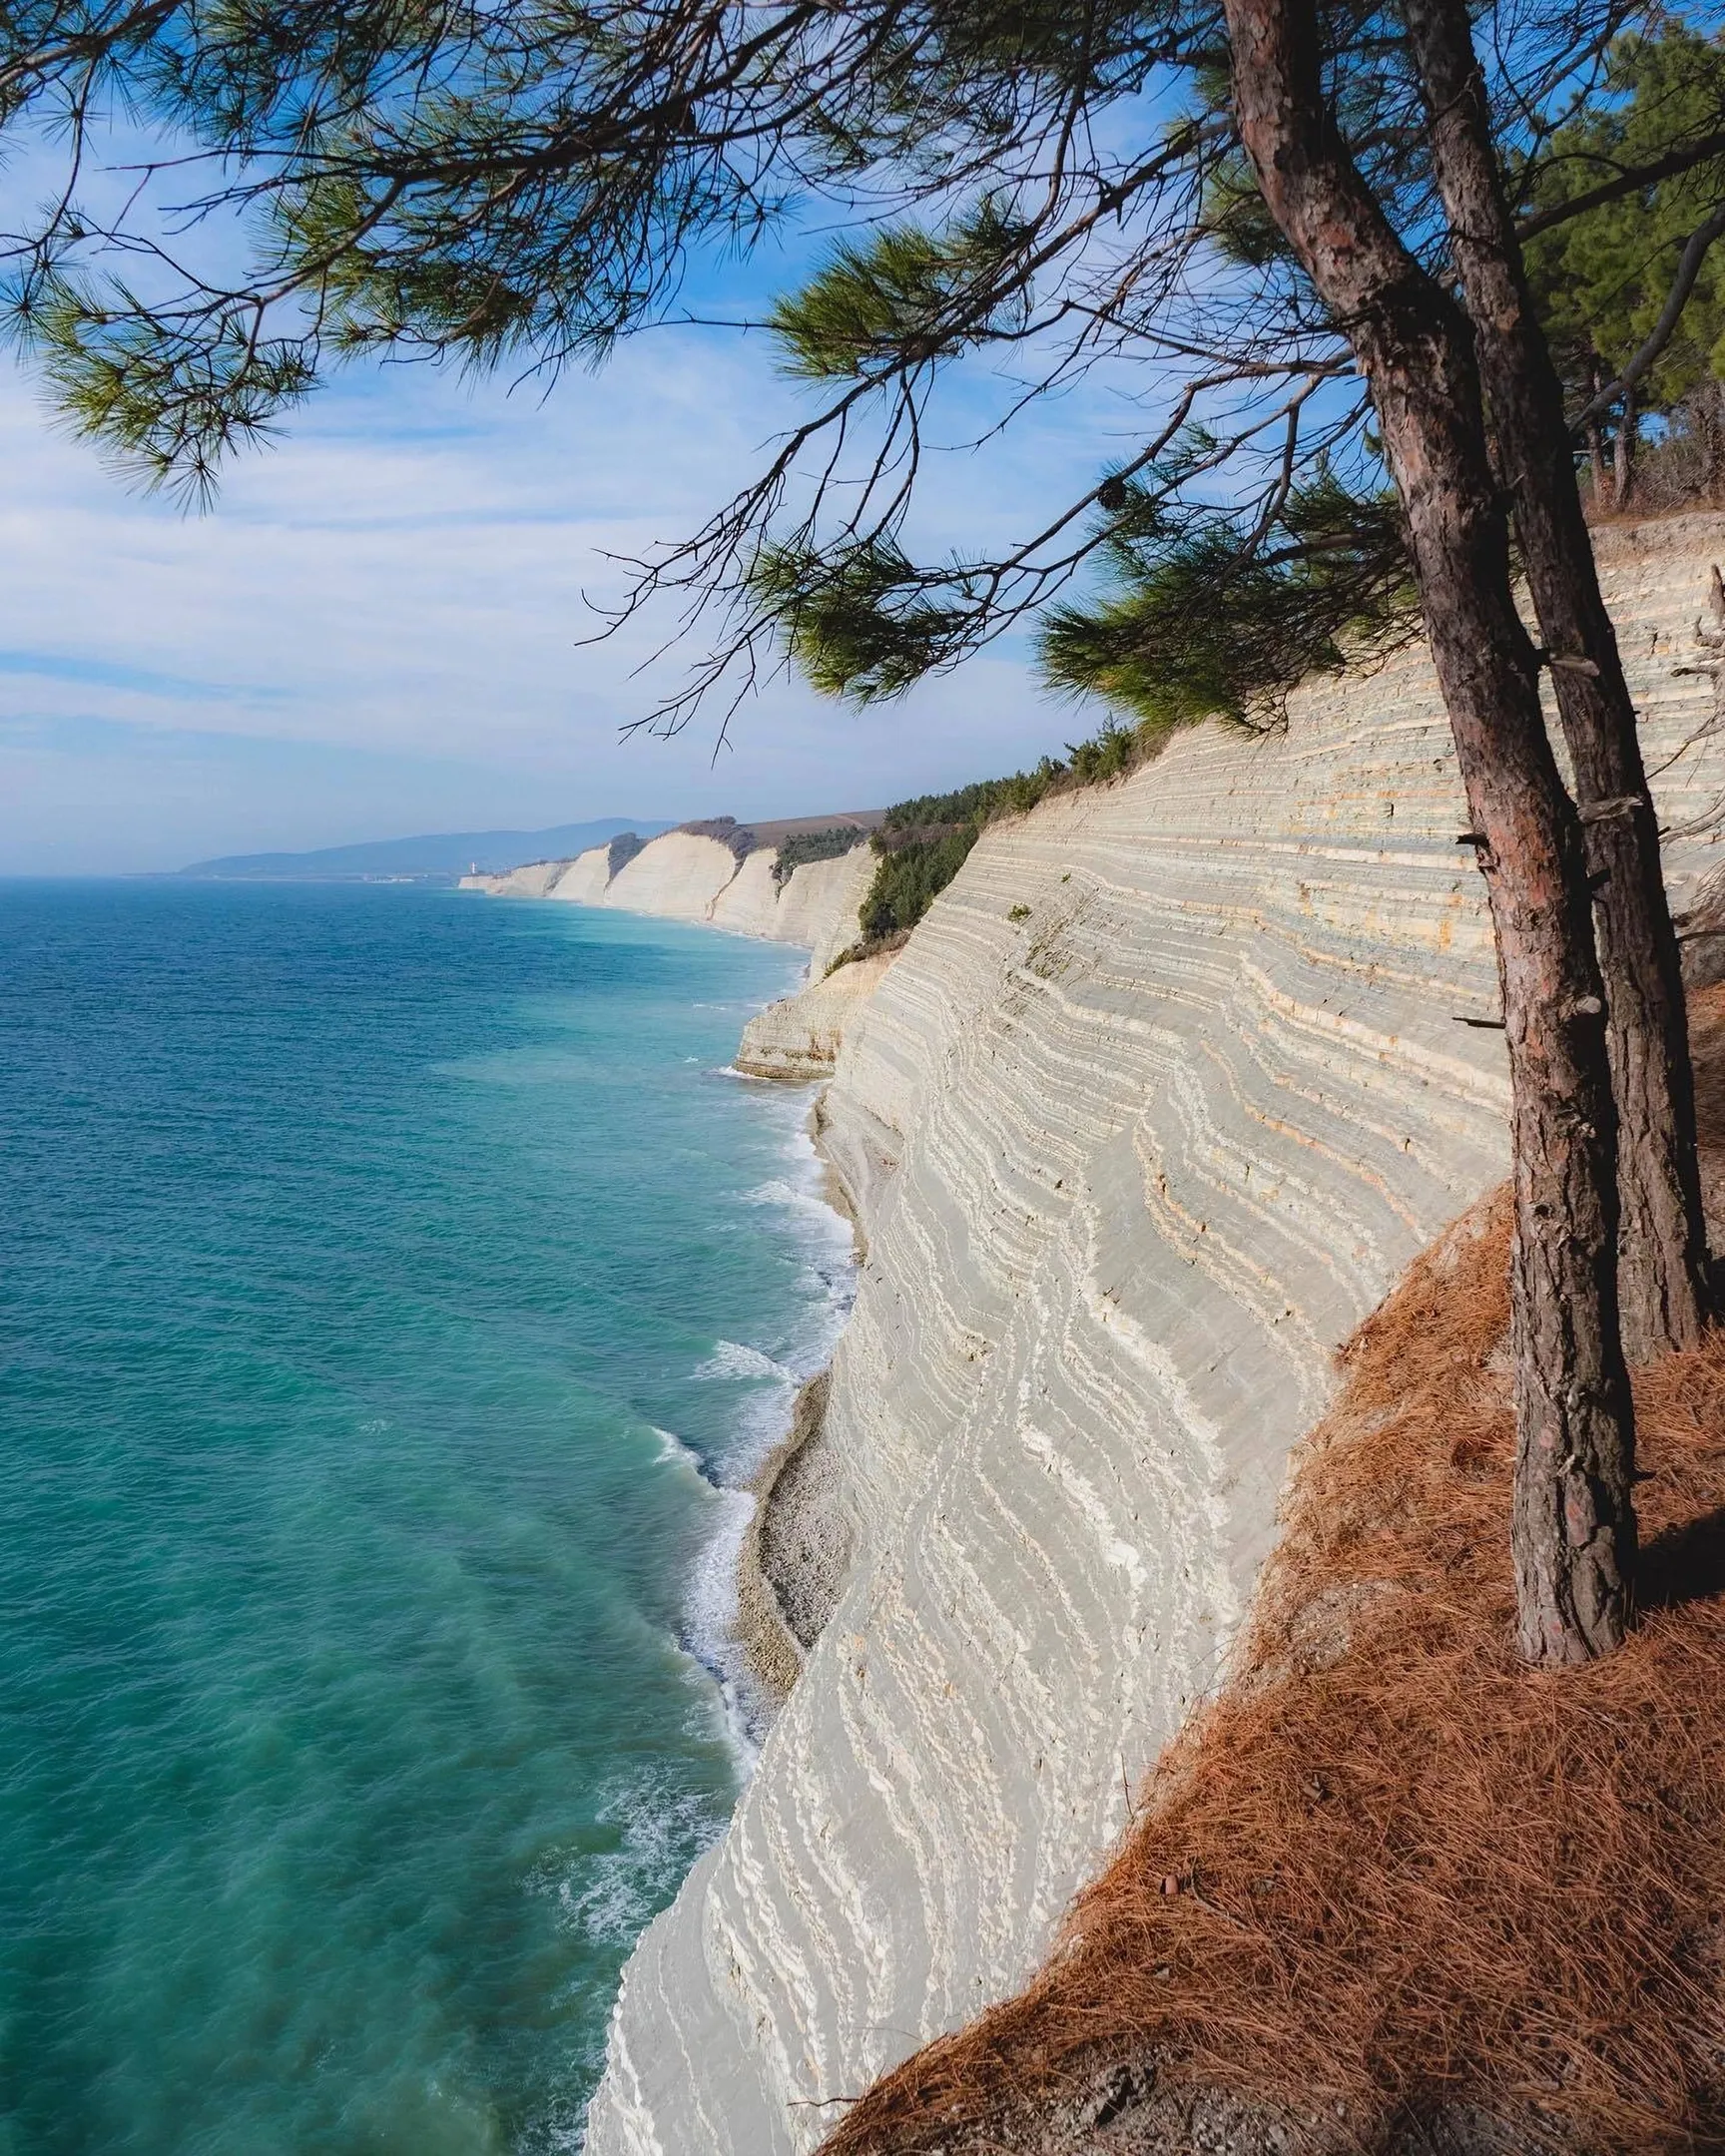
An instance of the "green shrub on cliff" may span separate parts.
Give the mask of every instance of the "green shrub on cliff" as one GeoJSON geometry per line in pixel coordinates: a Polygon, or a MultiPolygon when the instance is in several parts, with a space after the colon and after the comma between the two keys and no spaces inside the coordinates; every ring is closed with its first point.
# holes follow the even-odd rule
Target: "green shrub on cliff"
{"type": "Polygon", "coordinates": [[[1068,747],[1067,764],[1045,756],[1031,772],[975,783],[947,794],[915,797],[890,807],[869,841],[879,859],[874,879],[859,913],[863,939],[842,954],[837,965],[865,956],[911,929],[954,876],[988,823],[1002,816],[1025,813],[1051,793],[1109,780],[1133,769],[1162,744],[1163,731],[1149,726],[1123,728],[1110,721],[1094,739],[1068,747]]]}
{"type": "Polygon", "coordinates": [[[859,916],[865,945],[875,945],[910,928],[924,914],[936,894],[950,882],[980,834],[981,820],[972,816],[947,827],[932,829],[881,850],[878,867],[859,916]]]}
{"type": "Polygon", "coordinates": [[[973,784],[946,795],[916,797],[888,808],[872,842],[877,850],[933,828],[952,826],[974,820],[982,823],[999,814],[1022,813],[1037,804],[1065,768],[1052,759],[1044,757],[1033,772],[973,784]]]}
{"type": "Polygon", "coordinates": [[[855,825],[843,825],[794,834],[783,840],[778,849],[773,870],[774,883],[781,888],[799,866],[845,855],[863,842],[866,834],[855,825]]]}

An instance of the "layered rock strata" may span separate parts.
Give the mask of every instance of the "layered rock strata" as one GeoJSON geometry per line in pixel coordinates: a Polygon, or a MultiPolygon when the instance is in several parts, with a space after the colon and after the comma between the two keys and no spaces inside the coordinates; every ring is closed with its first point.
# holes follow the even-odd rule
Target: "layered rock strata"
{"type": "MultiPolygon", "coordinates": [[[[1428,664],[1412,650],[1374,672],[1297,694],[1285,733],[1258,740],[1203,727],[1123,784],[1052,800],[1018,823],[991,828],[845,1033],[822,1133],[867,1238],[862,1293],[832,1368],[818,1479],[798,1517],[810,1547],[848,1552],[849,1569],[728,1833],[642,1939],[627,1971],[589,2129],[591,2156],[792,2156],[885,2065],[1019,1985],[1045,1950],[1064,1904],[1125,1824],[1130,1789],[1216,1676],[1269,1546],[1288,1453],[1331,1396],[1331,1353],[1415,1253],[1504,1170],[1506,1085],[1497,1016],[1496,972],[1446,728],[1428,664]]],[[[1725,522],[1695,518],[1607,535],[1601,559],[1643,725],[1679,904],[1712,860],[1725,791],[1715,681],[1695,632],[1725,522]]]]}
{"type": "Polygon", "coordinates": [[[736,1060],[737,1068],[750,1075],[791,1080],[811,1080],[833,1075],[844,1034],[878,986],[892,960],[890,954],[853,961],[824,977],[813,963],[811,984],[799,994],[768,1006],[747,1024],[736,1060]]]}

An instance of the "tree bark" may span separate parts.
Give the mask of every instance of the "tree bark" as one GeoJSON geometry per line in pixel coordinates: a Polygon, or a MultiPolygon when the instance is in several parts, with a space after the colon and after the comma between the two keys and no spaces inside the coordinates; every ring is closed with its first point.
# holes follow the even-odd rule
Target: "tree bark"
{"type": "Polygon", "coordinates": [[[1595,895],[1595,938],[1607,1005],[1607,1039],[1618,1124],[1619,1298],[1624,1347],[1631,1362],[1698,1342],[1707,1314],[1707,1246],[1696,1147],[1695,1107],[1679,949],[1664,883],[1657,828],[1629,693],[1581,507],[1559,381],[1533,304],[1499,173],[1464,0],[1408,0],[1406,20],[1429,106],[1435,167],[1473,332],[1474,351],[1511,496],[1529,590],[1547,654],[1587,838],[1595,895]]]}
{"type": "MultiPolygon", "coordinates": [[[[1586,435],[1590,482],[1590,497],[1595,514],[1603,514],[1608,502],[1602,429],[1595,415],[1587,420],[1586,435]]],[[[1596,395],[1603,384],[1599,364],[1596,359],[1591,365],[1589,377],[1591,394],[1596,395]]]]}
{"type": "Polygon", "coordinates": [[[1626,1628],[1635,1549],[1632,1412],[1616,1303],[1615,1133],[1581,824],[1561,782],[1538,702],[1538,661],[1513,605],[1506,524],[1489,471],[1479,383],[1463,313],[1405,249],[1341,143],[1323,99],[1315,0],[1226,0],[1238,123],[1268,208],[1352,342],[1369,386],[1405,512],[1431,648],[1449,717],[1493,916],[1510,1068],[1515,1221],[1511,1276],[1517,1445],[1512,1531],[1521,1650],[1535,1663],[1583,1662],[1618,1645],[1626,1628]]]}
{"type": "Polygon", "coordinates": [[[1637,423],[1637,409],[1635,392],[1632,388],[1625,391],[1615,433],[1613,506],[1616,513],[1624,513],[1630,505],[1634,480],[1634,448],[1637,423]]]}

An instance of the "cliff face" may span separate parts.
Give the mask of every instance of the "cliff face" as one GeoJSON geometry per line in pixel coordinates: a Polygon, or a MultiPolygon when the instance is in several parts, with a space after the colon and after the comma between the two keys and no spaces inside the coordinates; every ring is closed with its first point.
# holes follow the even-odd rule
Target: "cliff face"
{"type": "MultiPolygon", "coordinates": [[[[504,876],[469,876],[460,885],[494,895],[547,897],[701,923],[803,946],[811,950],[811,980],[819,985],[836,955],[859,938],[858,910],[873,876],[875,861],[865,843],[836,858],[801,864],[781,885],[774,877],[777,847],[761,846],[740,855],[735,846],[704,832],[680,829],[663,834],[631,850],[616,840],[590,849],[570,861],[535,863],[504,876]]],[[[779,1038],[790,1048],[808,1035],[793,1015],[782,1019],[779,1038]]],[[[831,1046],[826,1055],[813,1058],[816,1075],[832,1068],[831,1046]]],[[[855,1001],[854,983],[840,1001],[855,1001]]],[[[769,1075],[807,1075],[787,1068],[769,1075]]]]}
{"type": "Polygon", "coordinates": [[[562,860],[547,860],[525,864],[499,875],[475,872],[460,877],[457,888],[467,890],[480,890],[495,895],[540,897],[546,895],[569,864],[562,860]]]}
{"type": "Polygon", "coordinates": [[[808,1080],[833,1075],[845,1032],[853,1026],[893,961],[890,953],[854,961],[824,979],[817,952],[810,985],[799,994],[770,1005],[747,1024],[735,1066],[749,1075],[795,1080],[808,1080]]]}
{"type": "MultiPolygon", "coordinates": [[[[1414,651],[1372,674],[1297,695],[1286,734],[1257,741],[1201,728],[1124,784],[1053,800],[1021,822],[991,829],[849,1027],[824,1107],[824,1139],[861,1217],[869,1253],[821,1431],[834,1529],[853,1551],[849,1577],[723,1841],[642,1940],[627,1972],[589,2132],[592,2156],[774,2156],[809,2148],[879,2069],[1020,1983],[1045,1949],[1064,1903],[1125,1824],[1128,1792],[1216,1674],[1270,1544],[1288,1452],[1331,1397],[1331,1353],[1420,1248],[1503,1171],[1505,1084],[1500,1036],[1456,1022],[1496,1014],[1496,975],[1445,725],[1428,664],[1414,651]]],[[[1679,902],[1713,860],[1725,770],[1695,628],[1725,524],[1707,517],[1607,535],[1603,567],[1638,701],[1679,902]]]]}
{"type": "Polygon", "coordinates": [[[629,910],[694,921],[709,921],[714,908],[739,873],[739,862],[730,848],[714,838],[678,830],[661,835],[626,863],[605,889],[599,903],[629,910]]]}
{"type": "Polygon", "coordinates": [[[543,895],[556,895],[566,900],[591,905],[602,905],[613,873],[610,846],[600,846],[589,849],[564,866],[543,895]]]}
{"type": "Polygon", "coordinates": [[[835,956],[859,938],[858,910],[873,876],[876,859],[864,843],[841,857],[798,865],[782,886],[773,881],[774,852],[752,852],[715,902],[709,917],[715,926],[804,945],[811,950],[811,979],[819,983],[835,956]]]}

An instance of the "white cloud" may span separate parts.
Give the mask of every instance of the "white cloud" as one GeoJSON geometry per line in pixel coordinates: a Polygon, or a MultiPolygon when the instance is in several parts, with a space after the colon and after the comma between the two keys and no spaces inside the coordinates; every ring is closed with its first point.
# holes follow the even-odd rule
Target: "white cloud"
{"type": "MultiPolygon", "coordinates": [[[[782,683],[740,714],[733,751],[711,768],[713,722],[700,720],[676,742],[618,741],[618,722],[647,710],[674,673],[630,679],[652,642],[645,628],[585,650],[582,589],[616,589],[619,574],[605,559],[687,531],[740,481],[792,405],[763,345],[681,331],[627,345],[602,377],[568,377],[545,402],[404,367],[343,379],[301,416],[283,445],[234,466],[215,513],[198,519],[125,492],[85,448],[50,431],[33,387],[17,373],[0,374],[0,872],[171,866],[202,853],[500,823],[532,825],[595,815],[771,814],[862,806],[1016,767],[1071,731],[1009,656],[988,657],[888,711],[856,716],[782,683]]],[[[954,544],[1025,523],[1058,494],[1080,491],[1105,449],[1094,408],[1061,407],[1007,458],[950,458],[938,472],[928,525],[954,544]]]]}

